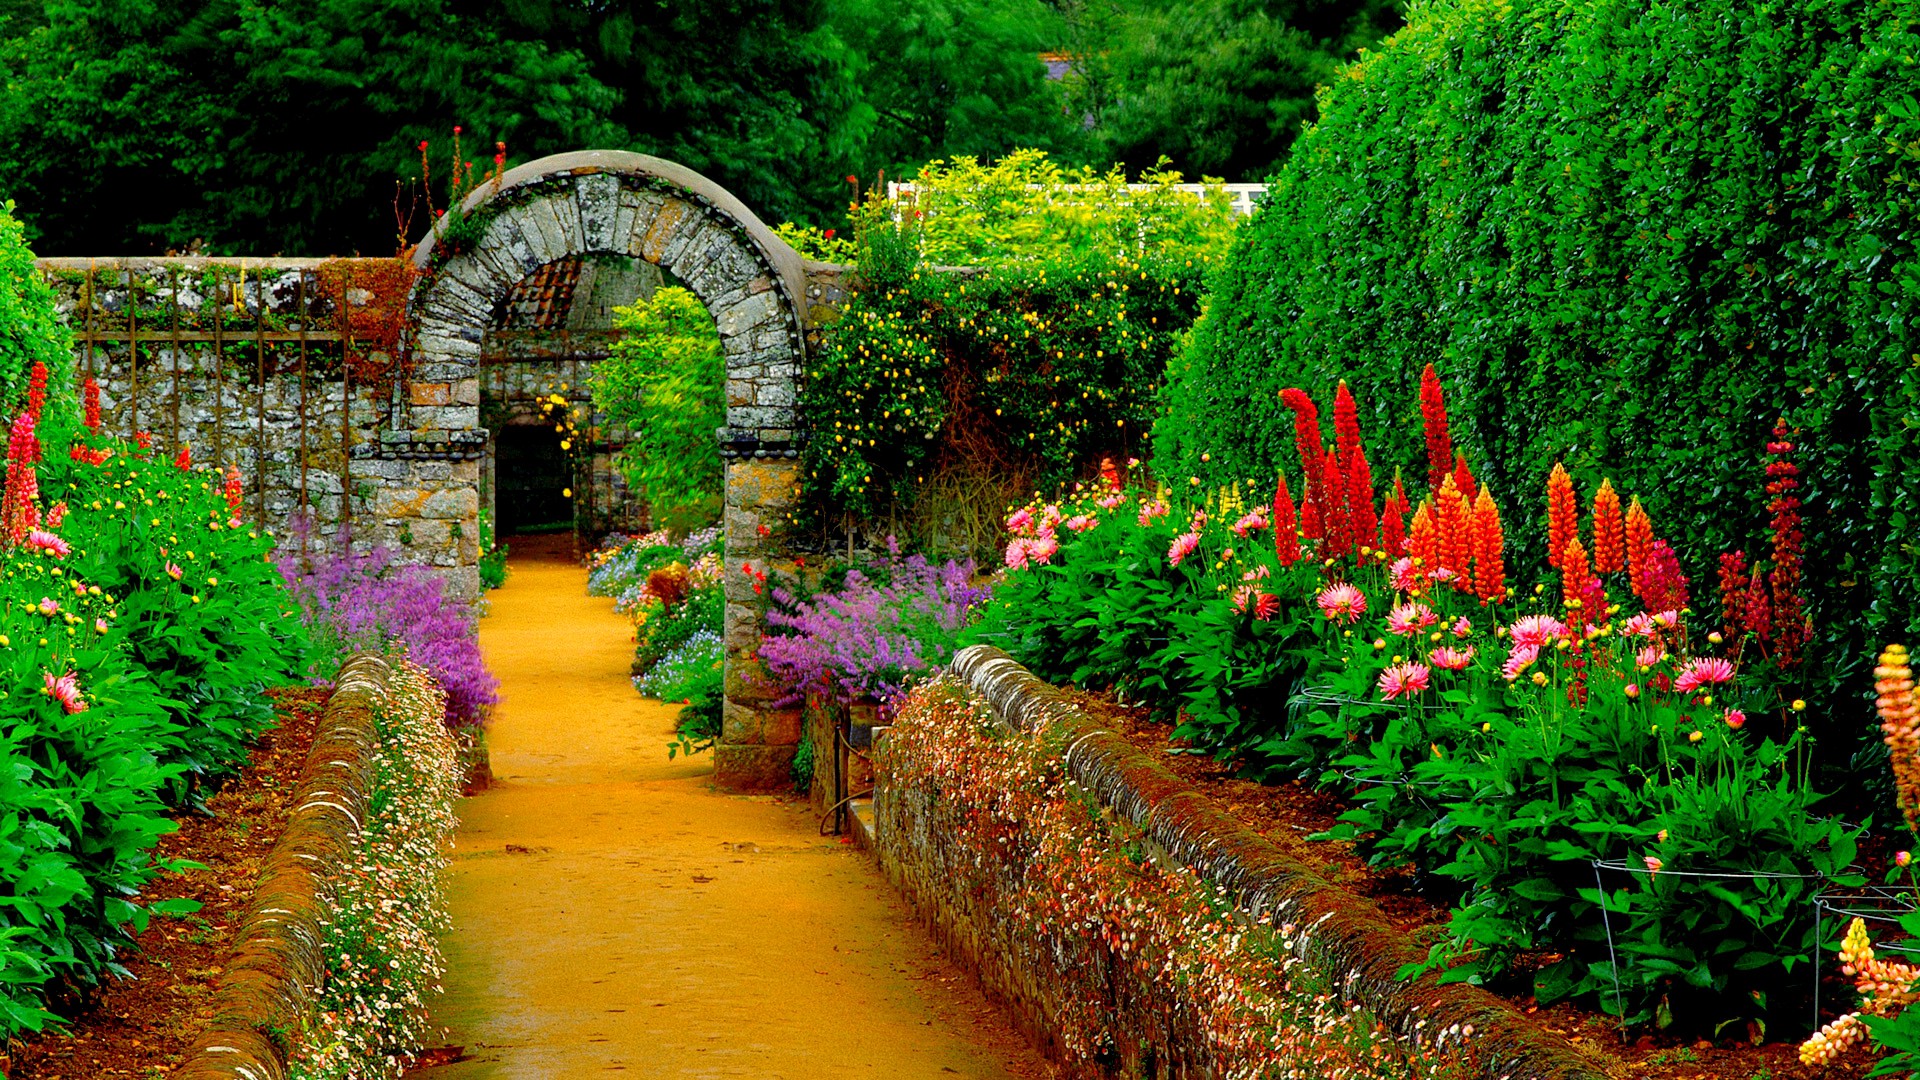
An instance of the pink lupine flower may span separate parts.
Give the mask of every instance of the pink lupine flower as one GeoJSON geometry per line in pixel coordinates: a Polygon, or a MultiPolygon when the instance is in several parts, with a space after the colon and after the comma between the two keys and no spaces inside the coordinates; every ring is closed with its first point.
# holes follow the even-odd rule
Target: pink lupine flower
{"type": "Polygon", "coordinates": [[[1523,617],[1514,623],[1510,631],[1516,646],[1544,647],[1567,632],[1566,624],[1550,616],[1536,614],[1523,617]]]}
{"type": "Polygon", "coordinates": [[[1732,680],[1734,673],[1733,665],[1727,660],[1716,658],[1699,658],[1688,662],[1675,682],[1675,689],[1683,694],[1704,686],[1721,684],[1732,680]]]}
{"type": "Polygon", "coordinates": [[[28,532],[24,542],[30,548],[47,552],[56,557],[63,557],[70,553],[71,547],[65,540],[47,531],[36,529],[28,532]]]}
{"type": "Polygon", "coordinates": [[[1414,695],[1430,687],[1430,671],[1426,666],[1415,662],[1402,662],[1383,671],[1378,680],[1378,688],[1387,700],[1414,695]]]}
{"type": "Polygon", "coordinates": [[[1365,595],[1349,583],[1338,583],[1323,590],[1317,597],[1317,603],[1324,616],[1330,620],[1337,621],[1343,619],[1349,623],[1356,622],[1367,610],[1365,595]]]}
{"type": "Polygon", "coordinates": [[[1476,650],[1472,647],[1461,649],[1450,646],[1443,646],[1429,651],[1428,662],[1435,668],[1452,671],[1463,670],[1472,661],[1476,650]]]}
{"type": "Polygon", "coordinates": [[[1183,561],[1197,550],[1199,543],[1199,535],[1195,532],[1187,532],[1176,537],[1169,546],[1168,555],[1169,566],[1177,568],[1183,561]]]}
{"type": "Polygon", "coordinates": [[[87,703],[83,700],[76,675],[72,673],[67,673],[57,676],[48,671],[43,671],[43,694],[53,697],[59,702],[68,714],[76,714],[84,711],[88,708],[87,703]]]}
{"type": "Polygon", "coordinates": [[[1387,617],[1387,624],[1389,631],[1397,636],[1411,636],[1422,632],[1437,622],[1438,618],[1432,610],[1416,602],[1397,605],[1390,610],[1387,617]]]}
{"type": "Polygon", "coordinates": [[[1539,656],[1539,645],[1516,645],[1503,665],[1502,676],[1510,681],[1517,679],[1539,656]]]}

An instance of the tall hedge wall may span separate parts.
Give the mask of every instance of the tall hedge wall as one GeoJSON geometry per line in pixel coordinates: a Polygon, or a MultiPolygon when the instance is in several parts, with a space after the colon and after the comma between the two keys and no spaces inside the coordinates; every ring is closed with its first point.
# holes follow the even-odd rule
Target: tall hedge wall
{"type": "Polygon", "coordinates": [[[1300,385],[1325,401],[1344,376],[1369,412],[1375,471],[1423,462],[1416,386],[1424,363],[1435,363],[1447,390],[1455,437],[1491,484],[1530,563],[1544,556],[1544,478],[1562,459],[1587,495],[1603,473],[1647,502],[1658,532],[1676,540],[1701,611],[1711,604],[1714,557],[1731,546],[1764,556],[1764,432],[1780,414],[1805,429],[1810,578],[1818,642],[1806,677],[1850,736],[1860,733],[1870,642],[1920,633],[1920,271],[1914,246],[1920,223],[1920,3],[1910,0],[1777,3],[1766,0],[1443,0],[1412,10],[1407,27],[1321,92],[1320,123],[1300,140],[1258,218],[1238,235],[1189,348],[1173,365],[1154,437],[1162,473],[1220,482],[1298,468],[1280,389],[1300,385]]]}

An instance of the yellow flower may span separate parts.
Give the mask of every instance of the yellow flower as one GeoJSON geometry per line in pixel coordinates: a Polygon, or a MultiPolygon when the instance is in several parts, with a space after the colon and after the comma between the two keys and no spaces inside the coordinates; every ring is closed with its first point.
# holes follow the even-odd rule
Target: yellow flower
{"type": "Polygon", "coordinates": [[[1801,699],[1796,699],[1791,702],[1790,708],[1795,712],[1800,712],[1805,710],[1806,706],[1805,700],[1801,699]]]}
{"type": "Polygon", "coordinates": [[[1691,743],[1696,743],[1700,741],[1704,738],[1704,732],[1697,730],[1689,733],[1688,740],[1691,743]]]}
{"type": "Polygon", "coordinates": [[[1548,677],[1544,672],[1536,671],[1531,675],[1531,681],[1537,686],[1545,687],[1549,681],[1548,677]]]}

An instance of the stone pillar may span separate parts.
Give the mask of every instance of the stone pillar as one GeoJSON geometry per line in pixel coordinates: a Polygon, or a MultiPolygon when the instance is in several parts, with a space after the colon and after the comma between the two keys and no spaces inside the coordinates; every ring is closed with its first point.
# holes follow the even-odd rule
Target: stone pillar
{"type": "Polygon", "coordinates": [[[801,736],[801,706],[777,708],[757,654],[763,627],[764,592],[755,592],[761,576],[773,571],[790,574],[794,571],[793,557],[776,542],[797,489],[800,465],[797,458],[781,456],[739,456],[727,462],[725,510],[725,695],[722,736],[715,749],[715,780],[723,788],[738,791],[767,791],[791,788],[791,765],[801,736]]]}

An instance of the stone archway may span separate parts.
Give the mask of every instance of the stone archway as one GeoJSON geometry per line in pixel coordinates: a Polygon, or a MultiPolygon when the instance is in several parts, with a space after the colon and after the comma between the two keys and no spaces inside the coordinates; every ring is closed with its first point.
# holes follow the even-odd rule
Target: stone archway
{"type": "MultiPolygon", "coordinates": [[[[726,694],[724,731],[715,755],[716,780],[736,790],[785,786],[801,727],[798,709],[776,710],[756,677],[754,654],[761,631],[753,576],[792,562],[770,534],[790,507],[797,485],[801,423],[795,408],[804,359],[809,267],[735,197],[710,180],[680,165],[634,152],[590,151],[548,157],[521,166],[477,188],[464,202],[456,231],[442,224],[417,251],[414,264],[425,273],[412,298],[413,366],[402,409],[407,420],[388,436],[383,455],[419,461],[472,454],[476,439],[483,444],[478,367],[482,335],[507,291],[541,267],[568,256],[602,254],[644,259],[673,274],[703,301],[719,329],[726,363],[727,425],[717,433],[726,469],[726,694]]],[[[473,576],[477,550],[462,544],[454,574],[473,576]]]]}

